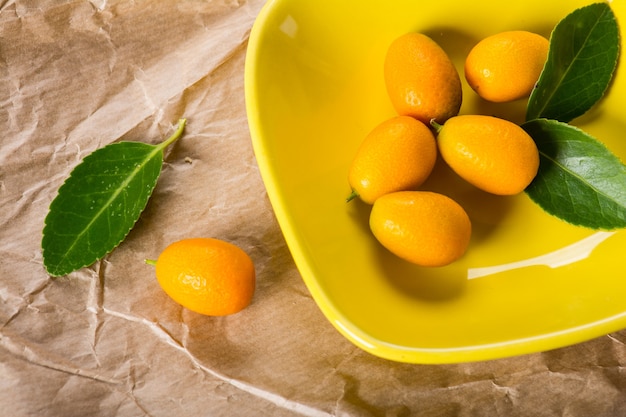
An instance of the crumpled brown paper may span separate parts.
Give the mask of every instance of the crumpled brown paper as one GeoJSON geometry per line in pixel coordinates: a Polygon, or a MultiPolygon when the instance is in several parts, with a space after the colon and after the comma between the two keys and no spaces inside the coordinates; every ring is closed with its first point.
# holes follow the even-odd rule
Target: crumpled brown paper
{"type": "Polygon", "coordinates": [[[248,35],[263,0],[38,1],[0,1],[0,322],[0,413],[15,416],[479,416],[626,416],[626,331],[554,351],[486,362],[438,366],[401,364],[370,356],[341,337],[321,314],[298,274],[274,217],[253,154],[245,115],[243,73],[248,35]],[[44,216],[58,188],[74,166],[91,151],[120,139],[156,143],[167,137],[180,117],[189,118],[185,136],[167,151],[162,175],[145,212],[124,242],[103,261],[63,278],[51,279],[43,270],[40,245],[44,216]],[[222,318],[201,316],[180,308],[161,291],[145,258],[153,258],[172,241],[195,236],[217,237],[238,244],[252,256],[257,268],[257,288],[252,305],[238,314],[222,318]]]}

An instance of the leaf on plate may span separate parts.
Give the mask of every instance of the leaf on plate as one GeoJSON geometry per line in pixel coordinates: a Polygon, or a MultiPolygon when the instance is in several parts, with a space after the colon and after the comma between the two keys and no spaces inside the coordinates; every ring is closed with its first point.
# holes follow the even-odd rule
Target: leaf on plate
{"type": "Polygon", "coordinates": [[[626,166],[603,144],[588,134],[573,126],[555,120],[537,119],[525,123],[521,125],[536,142],[540,153],[540,162],[539,173],[526,190],[530,198],[547,212],[572,224],[589,228],[609,230],[626,227],[626,166]]]}
{"type": "Polygon", "coordinates": [[[59,189],[57,196],[52,202],[45,220],[42,242],[43,262],[48,273],[52,276],[62,276],[89,265],[100,259],[119,245],[135,224],[145,207],[160,174],[163,161],[163,150],[181,136],[185,125],[185,119],[181,119],[177,129],[168,139],[157,146],[138,142],[120,142],[109,145],[95,151],[83,159],[81,163],[75,167],[66,181],[59,189]]]}
{"type": "Polygon", "coordinates": [[[619,28],[610,6],[606,3],[595,3],[576,10],[567,16],[556,25],[550,37],[550,45],[548,57],[536,87],[529,98],[526,119],[545,118],[568,122],[588,111],[604,94],[608,87],[616,66],[619,52],[619,28]]]}

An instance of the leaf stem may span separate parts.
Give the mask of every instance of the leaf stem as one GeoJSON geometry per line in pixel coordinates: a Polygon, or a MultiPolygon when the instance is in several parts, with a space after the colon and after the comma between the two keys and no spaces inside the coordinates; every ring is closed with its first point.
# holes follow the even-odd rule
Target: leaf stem
{"type": "Polygon", "coordinates": [[[157,261],[156,260],[146,259],[145,262],[148,265],[156,266],[157,261]]]}
{"type": "Polygon", "coordinates": [[[438,123],[435,119],[431,119],[430,121],[430,125],[432,126],[436,133],[439,133],[443,126],[443,125],[438,123]]]}
{"type": "Polygon", "coordinates": [[[157,150],[161,150],[173,143],[182,136],[186,123],[186,119],[185,118],[181,118],[178,123],[178,126],[175,132],[167,139],[158,145],[157,146],[157,150]]]}
{"type": "Polygon", "coordinates": [[[356,190],[352,190],[351,194],[346,198],[346,202],[349,202],[353,200],[354,199],[359,196],[358,192],[356,190]]]}

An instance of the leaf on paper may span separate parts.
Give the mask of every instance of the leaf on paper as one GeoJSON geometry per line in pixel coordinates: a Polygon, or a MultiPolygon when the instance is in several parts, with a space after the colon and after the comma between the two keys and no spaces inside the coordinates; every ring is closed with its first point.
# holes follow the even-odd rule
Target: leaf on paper
{"type": "Polygon", "coordinates": [[[556,25],[550,37],[550,47],[547,60],[536,87],[529,98],[526,119],[545,118],[568,122],[588,111],[604,94],[608,87],[616,66],[619,52],[619,28],[610,6],[606,3],[596,3],[576,10],[567,16],[556,25]]]}
{"type": "Polygon", "coordinates": [[[163,159],[163,149],[180,137],[186,120],[181,119],[177,130],[170,138],[158,145],[153,145],[136,142],[120,142],[109,145],[95,151],[83,159],[81,163],[75,167],[66,181],[59,189],[57,197],[51,203],[43,231],[42,246],[44,266],[51,276],[62,276],[81,268],[92,264],[103,257],[119,245],[133,227],[144,209],[160,175],[163,159]]]}
{"type": "Polygon", "coordinates": [[[547,212],[572,224],[589,228],[609,230],[626,227],[626,166],[599,141],[576,127],[555,120],[537,119],[521,125],[536,142],[540,153],[540,163],[539,172],[535,179],[526,190],[530,198],[547,212]]]}

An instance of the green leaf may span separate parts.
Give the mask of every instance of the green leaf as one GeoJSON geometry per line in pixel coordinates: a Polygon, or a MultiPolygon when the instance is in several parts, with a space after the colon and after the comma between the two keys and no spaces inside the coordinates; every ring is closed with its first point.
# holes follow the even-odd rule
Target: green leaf
{"type": "Polygon", "coordinates": [[[626,166],[599,141],[576,127],[555,120],[537,119],[521,125],[536,142],[540,153],[540,165],[538,174],[526,191],[532,200],[549,213],[569,223],[594,229],[604,229],[609,230],[626,227],[626,166]]]}
{"type": "Polygon", "coordinates": [[[103,257],[120,244],[135,224],[145,207],[160,174],[163,161],[163,150],[182,135],[186,120],[181,118],[177,129],[170,138],[158,145],[152,145],[136,142],[120,142],[109,145],[95,151],[83,159],[81,163],[75,167],[66,181],[59,189],[57,197],[51,203],[45,222],[42,241],[43,261],[47,272],[53,276],[62,276],[92,264],[103,257]]]}
{"type": "Polygon", "coordinates": [[[548,57],[536,87],[529,98],[526,119],[545,118],[568,122],[588,111],[604,94],[608,87],[616,66],[619,52],[619,28],[610,6],[606,3],[596,3],[576,10],[567,16],[556,25],[550,37],[550,47],[548,57]]]}

